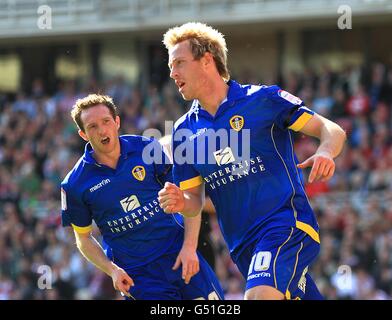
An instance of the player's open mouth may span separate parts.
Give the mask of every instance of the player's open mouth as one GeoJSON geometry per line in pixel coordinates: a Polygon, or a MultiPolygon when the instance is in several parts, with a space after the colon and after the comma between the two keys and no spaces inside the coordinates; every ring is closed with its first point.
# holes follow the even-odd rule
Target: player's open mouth
{"type": "Polygon", "coordinates": [[[110,138],[108,137],[101,139],[101,143],[105,145],[109,143],[110,142],[110,138]]]}
{"type": "Polygon", "coordinates": [[[178,81],[177,84],[177,85],[180,91],[185,85],[185,82],[178,81]]]}

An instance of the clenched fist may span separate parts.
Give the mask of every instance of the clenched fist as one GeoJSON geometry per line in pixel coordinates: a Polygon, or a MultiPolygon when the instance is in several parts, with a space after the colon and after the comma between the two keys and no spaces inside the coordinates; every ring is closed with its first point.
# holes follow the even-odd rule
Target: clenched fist
{"type": "Polygon", "coordinates": [[[183,191],[178,187],[176,185],[169,182],[166,182],[163,189],[160,190],[158,194],[158,200],[161,206],[165,213],[175,213],[183,211],[185,206],[185,200],[183,191]]]}

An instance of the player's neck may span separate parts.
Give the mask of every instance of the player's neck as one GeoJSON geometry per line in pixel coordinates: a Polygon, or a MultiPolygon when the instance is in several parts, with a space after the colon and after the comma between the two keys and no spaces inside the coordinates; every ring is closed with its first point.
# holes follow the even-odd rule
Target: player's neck
{"type": "Polygon", "coordinates": [[[107,166],[113,169],[116,169],[117,165],[120,155],[120,146],[119,143],[112,152],[108,153],[102,153],[94,151],[93,156],[96,161],[100,164],[106,165],[107,166]]]}
{"type": "Polygon", "coordinates": [[[198,99],[201,106],[209,113],[214,117],[219,107],[222,102],[227,96],[229,87],[226,82],[225,82],[221,78],[209,81],[205,87],[205,92],[204,90],[203,96],[198,99]]]}

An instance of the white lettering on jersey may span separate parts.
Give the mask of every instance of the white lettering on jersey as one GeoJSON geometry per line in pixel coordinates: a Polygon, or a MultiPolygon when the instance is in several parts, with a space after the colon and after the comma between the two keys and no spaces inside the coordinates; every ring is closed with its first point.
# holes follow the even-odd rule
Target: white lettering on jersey
{"type": "Polygon", "coordinates": [[[90,188],[89,190],[91,193],[97,190],[107,184],[111,182],[110,179],[105,179],[103,180],[99,183],[90,188]]]}
{"type": "Polygon", "coordinates": [[[189,137],[189,140],[192,141],[199,136],[203,134],[207,131],[207,128],[201,128],[203,129],[198,129],[197,132],[189,137]]]}

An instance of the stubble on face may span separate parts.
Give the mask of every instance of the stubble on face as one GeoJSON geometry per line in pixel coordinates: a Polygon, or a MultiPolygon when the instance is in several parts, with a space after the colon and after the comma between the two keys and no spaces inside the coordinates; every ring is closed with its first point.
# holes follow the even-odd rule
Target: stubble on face
{"type": "Polygon", "coordinates": [[[189,41],[186,40],[180,43],[176,44],[173,48],[169,50],[169,67],[173,68],[171,72],[171,76],[184,100],[192,100],[198,98],[198,93],[203,83],[203,76],[201,62],[200,60],[195,60],[191,51],[189,41]]]}
{"type": "Polygon", "coordinates": [[[95,151],[99,153],[105,153],[113,151],[115,149],[118,138],[118,126],[116,121],[113,117],[108,108],[104,105],[100,105],[88,109],[83,112],[81,118],[85,126],[85,135],[88,140],[95,151]]]}

